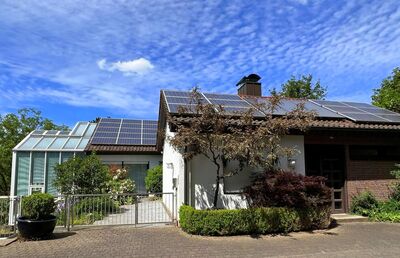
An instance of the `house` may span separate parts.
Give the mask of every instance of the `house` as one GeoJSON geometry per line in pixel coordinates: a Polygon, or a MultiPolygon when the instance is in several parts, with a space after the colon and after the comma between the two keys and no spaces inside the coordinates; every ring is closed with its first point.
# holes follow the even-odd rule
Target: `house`
{"type": "MultiPolygon", "coordinates": [[[[273,114],[279,116],[293,109],[298,103],[303,102],[306,110],[316,112],[317,116],[310,129],[305,133],[299,133],[285,136],[282,140],[282,144],[289,147],[295,147],[299,153],[293,157],[281,157],[279,162],[281,169],[292,170],[305,175],[320,175],[326,177],[328,186],[333,187],[332,206],[334,212],[348,212],[351,197],[365,190],[369,190],[380,199],[386,198],[389,193],[389,188],[393,178],[390,173],[395,163],[400,161],[400,114],[363,103],[317,100],[284,99],[273,114]]],[[[214,195],[215,181],[215,165],[201,154],[190,160],[184,160],[180,152],[174,149],[167,139],[174,136],[174,130],[166,117],[176,118],[190,126],[190,113],[184,114],[178,112],[179,106],[191,106],[190,92],[163,90],[160,96],[159,126],[165,130],[164,142],[159,141],[163,149],[163,192],[176,191],[178,206],[183,203],[202,209],[212,207],[212,199],[214,195]]],[[[201,93],[202,98],[209,104],[222,105],[227,112],[244,111],[251,107],[258,109],[255,104],[265,102],[265,98],[261,96],[261,85],[259,76],[253,74],[241,79],[237,85],[238,89],[238,95],[207,93],[201,93]]],[[[232,209],[246,207],[247,204],[240,193],[241,189],[250,183],[251,171],[243,171],[235,176],[225,178],[220,186],[219,207],[232,209]]],[[[260,118],[264,115],[259,113],[260,118]]]]}
{"type": "MultiPolygon", "coordinates": [[[[190,114],[181,116],[178,111],[181,106],[190,106],[190,92],[169,90],[162,90],[160,94],[159,113],[159,121],[103,118],[96,123],[78,122],[72,130],[67,132],[53,131],[34,131],[13,149],[11,195],[26,195],[37,191],[58,194],[52,185],[54,177],[54,166],[75,155],[84,155],[95,152],[105,164],[127,168],[130,177],[135,181],[139,192],[145,192],[144,177],[147,169],[163,163],[163,192],[176,193],[176,204],[165,204],[172,210],[178,209],[180,205],[187,204],[202,209],[211,207],[214,190],[215,169],[213,164],[203,156],[199,155],[190,160],[184,160],[181,153],[172,147],[168,140],[175,133],[169,121],[170,117],[179,119],[184,123],[190,124],[190,114]]],[[[299,151],[295,157],[280,157],[280,167],[286,170],[292,170],[305,175],[321,175],[327,177],[327,184],[334,189],[332,204],[334,212],[348,212],[351,197],[365,190],[369,190],[381,199],[387,198],[393,177],[389,174],[395,163],[400,161],[400,114],[363,103],[317,100],[285,99],[273,113],[277,116],[282,115],[294,108],[299,103],[304,103],[306,110],[317,112],[317,118],[307,132],[288,135],[282,139],[282,144],[289,147],[294,147],[299,151]]],[[[222,105],[227,112],[244,111],[254,107],[260,120],[266,118],[261,110],[257,110],[257,104],[265,102],[266,98],[261,96],[262,90],[259,76],[252,74],[241,79],[237,84],[238,94],[201,93],[206,102],[215,105],[222,105]]],[[[247,203],[240,194],[242,188],[250,183],[251,170],[223,179],[217,206],[230,209],[246,207],[247,203]]]]}
{"type": "Polygon", "coordinates": [[[13,149],[11,195],[27,195],[36,192],[45,192],[57,195],[57,191],[52,184],[55,176],[54,166],[65,161],[74,156],[83,156],[95,152],[104,164],[127,168],[130,179],[134,179],[138,192],[146,192],[144,178],[148,169],[161,164],[162,156],[156,148],[157,121],[147,120],[115,119],[103,118],[96,123],[84,122],[78,122],[71,131],[58,131],[50,130],[46,131],[36,130],[31,133],[13,149]]]}

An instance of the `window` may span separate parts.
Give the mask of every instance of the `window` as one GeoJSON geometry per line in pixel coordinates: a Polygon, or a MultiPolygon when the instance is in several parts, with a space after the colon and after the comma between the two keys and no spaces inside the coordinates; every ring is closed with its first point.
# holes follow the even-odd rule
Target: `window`
{"type": "Polygon", "coordinates": [[[32,155],[31,174],[31,184],[34,185],[44,185],[45,162],[45,153],[43,152],[33,152],[32,155]]]}
{"type": "Polygon", "coordinates": [[[370,161],[399,161],[400,159],[400,146],[371,146],[355,145],[349,147],[349,151],[350,157],[351,160],[370,161]]]}
{"type": "Polygon", "coordinates": [[[44,193],[44,187],[38,186],[31,186],[30,189],[29,194],[40,193],[44,193]]]}

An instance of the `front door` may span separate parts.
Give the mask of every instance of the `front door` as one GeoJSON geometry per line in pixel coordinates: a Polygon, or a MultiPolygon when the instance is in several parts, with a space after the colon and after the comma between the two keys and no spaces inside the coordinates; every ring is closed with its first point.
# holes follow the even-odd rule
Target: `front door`
{"type": "Polygon", "coordinates": [[[305,145],[306,175],[313,176],[324,176],[327,180],[327,186],[332,187],[332,213],[341,213],[345,212],[344,200],[345,164],[345,148],[341,145],[305,145]]]}

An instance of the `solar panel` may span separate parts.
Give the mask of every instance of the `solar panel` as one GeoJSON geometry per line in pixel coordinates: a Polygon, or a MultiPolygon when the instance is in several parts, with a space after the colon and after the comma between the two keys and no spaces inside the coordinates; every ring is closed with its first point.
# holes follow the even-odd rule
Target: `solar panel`
{"type": "Polygon", "coordinates": [[[143,144],[146,145],[155,145],[156,143],[156,139],[154,138],[143,138],[143,144]]]}
{"type": "Polygon", "coordinates": [[[138,127],[140,128],[121,128],[120,133],[139,133],[139,135],[142,131],[142,128],[138,127]]]}
{"type": "Polygon", "coordinates": [[[114,138],[105,138],[99,137],[95,137],[93,138],[91,143],[94,144],[115,144],[117,138],[116,137],[114,138]]]}
{"type": "Polygon", "coordinates": [[[126,145],[141,145],[141,140],[140,138],[136,139],[126,138],[122,138],[118,139],[118,140],[117,144],[126,145]]]}
{"type": "Polygon", "coordinates": [[[173,91],[165,90],[163,91],[165,95],[165,96],[170,97],[168,96],[173,97],[189,97],[191,96],[191,92],[179,91],[173,91]]]}
{"type": "Polygon", "coordinates": [[[400,115],[398,114],[394,115],[379,115],[380,117],[390,120],[391,122],[395,122],[396,123],[400,122],[400,115]]]}
{"type": "Polygon", "coordinates": [[[100,123],[120,123],[121,121],[121,119],[105,118],[101,118],[100,123]]]}
{"type": "Polygon", "coordinates": [[[118,132],[96,132],[96,137],[105,137],[107,138],[112,137],[116,137],[118,136],[118,132]]]}
{"type": "Polygon", "coordinates": [[[388,121],[384,119],[377,116],[371,115],[373,114],[363,113],[343,113],[343,115],[345,115],[352,119],[353,120],[357,122],[386,122],[388,121]]]}
{"type": "Polygon", "coordinates": [[[115,127],[98,127],[95,133],[96,135],[99,132],[116,132],[116,134],[119,130],[119,128],[115,127]]]}
{"type": "Polygon", "coordinates": [[[335,101],[318,100],[317,100],[312,100],[312,101],[325,106],[327,105],[336,106],[344,106],[346,107],[347,105],[341,102],[335,101]]]}
{"type": "Polygon", "coordinates": [[[154,145],[156,140],[157,132],[158,121],[146,120],[120,119],[114,119],[109,118],[105,119],[101,119],[93,135],[92,139],[91,144],[112,144],[135,145],[139,145],[143,144],[148,145],[148,142],[152,142],[151,145],[154,145]],[[143,138],[152,139],[152,141],[145,141],[146,143],[143,142],[143,138]]]}
{"type": "Polygon", "coordinates": [[[139,133],[120,133],[119,137],[122,138],[141,138],[141,135],[143,134],[139,133]]]}
{"type": "Polygon", "coordinates": [[[223,94],[207,93],[203,93],[204,96],[209,99],[213,99],[228,100],[242,100],[238,95],[228,94],[223,94]]]}
{"type": "Polygon", "coordinates": [[[361,110],[353,107],[347,106],[336,106],[326,105],[325,107],[329,108],[337,112],[342,113],[358,113],[362,112],[361,110]]]}

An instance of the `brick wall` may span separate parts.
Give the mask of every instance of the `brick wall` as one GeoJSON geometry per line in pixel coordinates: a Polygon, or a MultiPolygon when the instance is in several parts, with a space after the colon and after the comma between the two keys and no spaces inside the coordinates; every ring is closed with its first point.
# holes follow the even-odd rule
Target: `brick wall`
{"type": "Polygon", "coordinates": [[[394,169],[395,161],[348,161],[347,174],[347,179],[346,186],[349,203],[349,205],[351,201],[351,197],[357,195],[363,191],[368,190],[372,192],[378,199],[382,200],[386,199],[390,193],[390,185],[395,181],[391,175],[390,176],[390,171],[394,169]]]}

